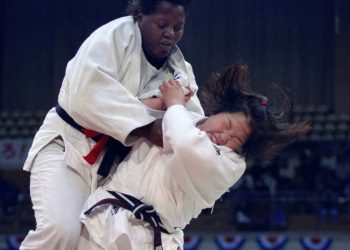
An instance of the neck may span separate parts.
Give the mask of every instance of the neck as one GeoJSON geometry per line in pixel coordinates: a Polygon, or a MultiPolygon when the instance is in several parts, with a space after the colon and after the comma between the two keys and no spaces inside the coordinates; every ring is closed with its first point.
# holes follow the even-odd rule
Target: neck
{"type": "Polygon", "coordinates": [[[144,50],[144,54],[148,62],[157,69],[160,69],[163,65],[167,59],[168,58],[158,59],[151,56],[144,50]]]}

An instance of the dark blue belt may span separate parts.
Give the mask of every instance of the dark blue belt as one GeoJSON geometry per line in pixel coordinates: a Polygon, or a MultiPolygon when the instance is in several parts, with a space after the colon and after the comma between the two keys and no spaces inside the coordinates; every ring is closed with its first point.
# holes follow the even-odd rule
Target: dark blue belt
{"type": "Polygon", "coordinates": [[[117,192],[111,191],[107,191],[111,194],[116,198],[109,198],[103,199],[98,202],[86,211],[83,213],[88,216],[93,210],[95,208],[101,205],[107,204],[118,207],[121,207],[128,210],[132,212],[137,219],[142,220],[150,224],[154,232],[154,250],[164,249],[162,247],[161,232],[169,234],[162,224],[160,219],[153,207],[153,206],[145,204],[136,198],[132,196],[125,194],[117,192]]]}
{"type": "MultiPolygon", "coordinates": [[[[107,142],[105,146],[106,150],[105,154],[98,169],[98,174],[104,177],[107,177],[110,171],[114,161],[118,160],[117,164],[122,161],[130,151],[132,147],[126,147],[120,142],[116,140],[111,137],[109,137],[107,142]]],[[[81,126],[72,119],[69,115],[61,106],[57,105],[56,110],[57,114],[67,123],[77,130],[83,133],[87,130],[81,126]]],[[[96,141],[97,141],[104,135],[99,135],[91,138],[96,141]]]]}

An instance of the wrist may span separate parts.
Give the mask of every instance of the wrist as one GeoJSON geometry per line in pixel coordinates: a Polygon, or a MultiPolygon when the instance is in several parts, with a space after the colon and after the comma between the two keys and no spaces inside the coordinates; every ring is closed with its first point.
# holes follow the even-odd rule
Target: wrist
{"type": "Polygon", "coordinates": [[[185,103],[181,101],[170,101],[166,103],[165,103],[167,108],[171,108],[169,107],[174,106],[179,105],[184,106],[185,103]]]}

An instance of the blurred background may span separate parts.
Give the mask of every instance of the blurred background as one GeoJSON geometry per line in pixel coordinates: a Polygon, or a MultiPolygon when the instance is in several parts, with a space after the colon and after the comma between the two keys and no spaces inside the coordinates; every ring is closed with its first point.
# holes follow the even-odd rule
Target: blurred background
{"type": "MultiPolygon", "coordinates": [[[[304,249],[300,237],[309,237],[315,246],[324,240],[331,239],[330,249],[340,250],[349,249],[350,223],[350,16],[350,0],[195,0],[187,20],[184,37],[179,45],[186,59],[192,64],[198,85],[203,85],[211,72],[220,70],[236,61],[247,63],[250,67],[252,84],[261,92],[268,94],[273,84],[289,87],[295,98],[294,116],[312,121],[313,128],[308,134],[289,147],[273,161],[248,161],[248,170],[238,184],[218,201],[213,211],[205,210],[186,230],[187,249],[222,249],[214,239],[220,233],[228,243],[242,238],[247,240],[240,248],[248,250],[263,249],[257,240],[260,235],[266,235],[271,244],[282,236],[289,239],[284,249],[304,249]],[[190,242],[198,242],[190,248],[190,242]]],[[[9,249],[9,240],[18,242],[35,224],[29,193],[29,174],[21,170],[34,135],[41,124],[47,111],[57,103],[57,97],[67,62],[72,58],[81,44],[96,28],[124,14],[127,0],[77,0],[73,1],[45,0],[0,0],[0,236],[0,249],[9,249]]]]}

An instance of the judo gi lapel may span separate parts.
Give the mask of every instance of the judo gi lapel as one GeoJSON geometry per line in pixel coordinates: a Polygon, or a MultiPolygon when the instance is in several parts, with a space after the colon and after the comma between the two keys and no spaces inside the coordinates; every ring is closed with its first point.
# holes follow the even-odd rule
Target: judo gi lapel
{"type": "Polygon", "coordinates": [[[125,57],[122,64],[122,68],[120,72],[118,81],[120,82],[135,96],[137,95],[140,85],[141,60],[141,51],[142,47],[141,42],[141,34],[137,23],[133,22],[132,23],[130,28],[135,30],[134,36],[131,37],[130,42],[127,48],[126,47],[125,57]]]}

